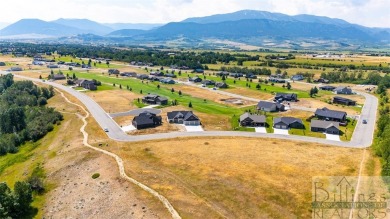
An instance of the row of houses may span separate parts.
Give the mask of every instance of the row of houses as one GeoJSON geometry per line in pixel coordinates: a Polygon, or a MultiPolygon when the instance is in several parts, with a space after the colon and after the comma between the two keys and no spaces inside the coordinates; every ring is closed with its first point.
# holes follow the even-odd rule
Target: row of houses
{"type": "MultiPolygon", "coordinates": [[[[167,113],[167,119],[169,123],[176,124],[182,124],[188,126],[196,126],[201,125],[200,119],[191,111],[173,111],[167,113]]],[[[148,111],[144,111],[137,116],[136,115],[132,121],[132,124],[135,128],[140,129],[152,128],[158,126],[162,124],[162,117],[148,111]]]]}
{"type": "MultiPolygon", "coordinates": [[[[344,125],[347,115],[345,112],[330,110],[326,108],[317,109],[314,116],[317,118],[310,121],[310,130],[314,132],[320,132],[330,134],[340,134],[340,125],[344,125]]],[[[277,129],[304,129],[305,125],[301,119],[292,117],[277,117],[273,119],[273,127],[277,129]]],[[[256,115],[248,113],[244,113],[239,119],[240,125],[246,127],[264,127],[268,126],[265,115],[256,115]]]]}
{"type": "Polygon", "coordinates": [[[349,95],[353,94],[353,92],[351,88],[350,87],[342,86],[336,87],[328,85],[324,86],[319,87],[320,90],[331,91],[336,94],[342,94],[349,95]]]}
{"type": "Polygon", "coordinates": [[[218,88],[226,88],[230,87],[224,82],[217,82],[213,80],[204,80],[198,77],[192,77],[194,78],[189,78],[189,82],[198,83],[200,83],[205,86],[214,86],[218,88]]]}

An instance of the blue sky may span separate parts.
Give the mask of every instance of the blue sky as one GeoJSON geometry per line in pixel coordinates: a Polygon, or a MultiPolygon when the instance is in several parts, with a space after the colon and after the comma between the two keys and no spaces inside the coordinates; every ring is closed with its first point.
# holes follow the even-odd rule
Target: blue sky
{"type": "Polygon", "coordinates": [[[274,12],[278,12],[292,15],[301,14],[310,14],[344,19],[350,22],[372,27],[390,27],[390,0],[41,0],[37,1],[23,0],[2,1],[2,11],[0,14],[0,23],[11,23],[24,18],[37,18],[48,21],[60,18],[86,18],[104,23],[114,23],[118,22],[127,23],[165,23],[173,21],[180,21],[190,17],[195,17],[232,12],[245,9],[261,10],[274,12]]]}

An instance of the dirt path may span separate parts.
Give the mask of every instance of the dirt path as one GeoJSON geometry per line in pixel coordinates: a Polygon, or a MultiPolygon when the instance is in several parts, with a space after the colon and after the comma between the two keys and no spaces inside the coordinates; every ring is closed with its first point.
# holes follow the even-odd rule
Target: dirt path
{"type": "Polygon", "coordinates": [[[181,219],[180,215],[178,213],[166,198],[158,193],[158,192],[141,183],[134,179],[128,176],[125,172],[123,161],[120,157],[113,153],[92,146],[88,143],[88,139],[89,135],[85,130],[85,127],[89,124],[86,120],[89,116],[90,115],[88,111],[82,106],[78,104],[72,102],[60,91],[56,89],[67,102],[74,105],[79,107],[85,112],[85,116],[83,116],[79,114],[77,114],[82,120],[83,121],[83,125],[80,129],[80,131],[83,135],[84,136],[83,140],[83,144],[88,147],[94,150],[105,154],[114,158],[115,158],[119,168],[120,176],[125,179],[138,186],[144,190],[160,200],[164,205],[166,209],[170,212],[172,218],[177,219],[181,219]]]}
{"type": "MultiPolygon", "coordinates": [[[[360,165],[358,179],[355,190],[355,194],[354,196],[353,203],[356,203],[358,199],[359,194],[359,190],[361,179],[362,171],[365,159],[366,153],[366,151],[368,150],[364,149],[363,155],[360,165]]],[[[353,216],[354,208],[353,206],[350,212],[349,219],[353,219],[353,216]]]]}

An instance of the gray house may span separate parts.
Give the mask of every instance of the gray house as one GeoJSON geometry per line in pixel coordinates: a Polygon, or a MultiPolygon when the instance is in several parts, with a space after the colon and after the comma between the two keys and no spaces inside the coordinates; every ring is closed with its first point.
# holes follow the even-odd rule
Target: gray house
{"type": "Polygon", "coordinates": [[[337,96],[336,95],[333,99],[333,103],[338,104],[340,104],[348,106],[354,106],[356,105],[356,101],[349,99],[337,96]]]}
{"type": "Polygon", "coordinates": [[[142,98],[142,102],[148,104],[167,105],[168,103],[168,99],[165,97],[164,97],[157,95],[153,94],[149,94],[147,95],[146,96],[142,98]]]}
{"type": "Polygon", "coordinates": [[[217,82],[215,85],[215,87],[222,88],[228,88],[228,85],[224,82],[217,82]]]}
{"type": "Polygon", "coordinates": [[[347,113],[342,111],[330,110],[325,107],[324,108],[316,110],[315,115],[318,119],[322,120],[331,121],[342,122],[346,121],[347,113]]]}
{"type": "Polygon", "coordinates": [[[168,122],[171,123],[181,124],[188,125],[196,126],[200,125],[200,119],[191,111],[173,111],[167,113],[168,122]]]}
{"type": "Polygon", "coordinates": [[[352,89],[348,87],[342,86],[335,88],[334,91],[335,94],[348,94],[348,95],[352,94],[352,89]]]}
{"type": "Polygon", "coordinates": [[[260,101],[257,106],[257,110],[259,110],[267,112],[274,112],[283,111],[285,110],[285,106],[282,104],[271,102],[264,101],[260,101]]]}
{"type": "Polygon", "coordinates": [[[120,74],[120,71],[116,69],[109,69],[108,72],[109,75],[113,74],[117,75],[120,74]]]}
{"type": "Polygon", "coordinates": [[[54,74],[52,77],[53,80],[64,80],[67,78],[62,74],[54,74]]]}
{"type": "Polygon", "coordinates": [[[311,123],[311,131],[316,132],[321,132],[329,134],[340,134],[339,123],[339,122],[328,121],[316,120],[312,120],[311,123]]]}
{"type": "Polygon", "coordinates": [[[203,79],[202,84],[207,85],[215,85],[215,81],[211,80],[204,80],[203,79]]]}
{"type": "Polygon", "coordinates": [[[274,118],[274,123],[273,127],[279,129],[287,129],[291,128],[302,129],[304,128],[304,125],[301,119],[296,118],[292,117],[277,117],[279,118],[274,118]]]}
{"type": "Polygon", "coordinates": [[[241,115],[239,121],[241,126],[246,127],[244,126],[257,127],[265,127],[266,125],[266,117],[263,115],[255,115],[248,113],[243,113],[245,114],[241,115]]]}
{"type": "Polygon", "coordinates": [[[298,101],[298,99],[297,94],[293,93],[277,93],[275,96],[274,100],[280,102],[285,101],[289,101],[294,102],[298,101]]]}
{"type": "Polygon", "coordinates": [[[162,124],[162,117],[152,113],[151,113],[147,111],[141,113],[133,119],[132,124],[135,128],[140,129],[150,128],[155,127],[162,124]]]}

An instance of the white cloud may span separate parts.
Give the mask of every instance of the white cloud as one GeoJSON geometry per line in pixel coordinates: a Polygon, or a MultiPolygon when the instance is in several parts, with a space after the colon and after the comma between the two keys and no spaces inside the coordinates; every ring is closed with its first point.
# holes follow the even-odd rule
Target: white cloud
{"type": "Polygon", "coordinates": [[[190,17],[195,17],[232,12],[245,9],[263,10],[267,11],[284,13],[292,15],[305,13],[344,19],[350,22],[369,26],[390,27],[390,0],[222,0],[110,0],[40,0],[40,2],[24,0],[13,0],[2,2],[2,13],[0,13],[0,22],[6,22],[11,23],[23,18],[37,18],[45,20],[54,20],[60,18],[86,18],[97,21],[102,22],[155,23],[164,23],[174,21],[180,21],[190,17]]]}

